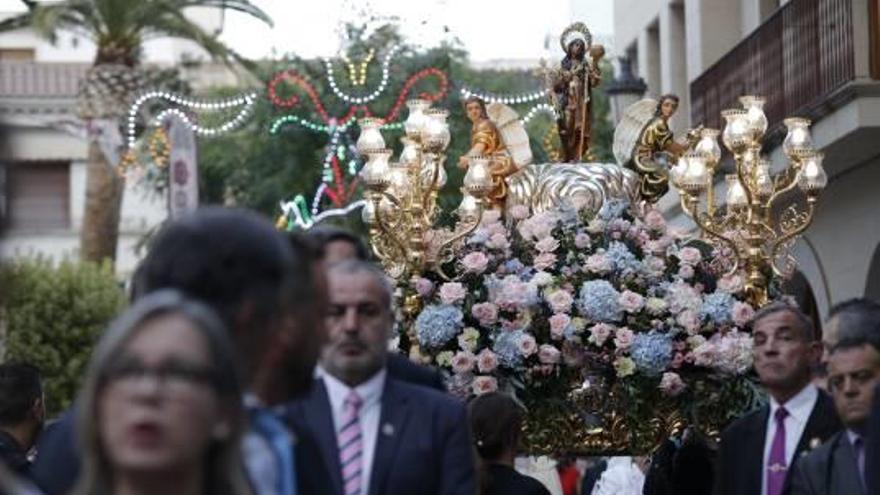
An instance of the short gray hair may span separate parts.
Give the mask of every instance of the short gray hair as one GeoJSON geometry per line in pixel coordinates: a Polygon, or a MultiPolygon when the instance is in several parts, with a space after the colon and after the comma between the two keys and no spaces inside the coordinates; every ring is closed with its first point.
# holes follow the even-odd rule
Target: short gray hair
{"type": "Polygon", "coordinates": [[[394,285],[387,273],[376,265],[370,262],[354,259],[347,259],[330,265],[327,271],[328,275],[332,273],[337,272],[344,274],[366,273],[372,276],[382,289],[388,308],[393,309],[393,305],[394,285]]]}
{"type": "Polygon", "coordinates": [[[880,330],[880,303],[864,298],[855,298],[844,301],[833,306],[829,313],[829,320],[837,317],[838,340],[864,339],[880,339],[880,335],[876,335],[880,330]]]}
{"type": "Polygon", "coordinates": [[[784,301],[776,301],[761,308],[754,314],[749,323],[750,329],[754,330],[756,324],[761,320],[774,314],[782,312],[787,312],[794,315],[799,324],[802,335],[806,340],[811,342],[816,340],[815,327],[811,319],[802,311],[796,306],[784,301]]]}

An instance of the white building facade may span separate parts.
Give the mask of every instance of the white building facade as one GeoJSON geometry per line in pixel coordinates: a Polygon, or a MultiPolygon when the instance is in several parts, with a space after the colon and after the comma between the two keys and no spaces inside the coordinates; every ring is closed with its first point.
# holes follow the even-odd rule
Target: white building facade
{"type": "MultiPolygon", "coordinates": [[[[813,223],[795,249],[802,274],[815,301],[815,315],[824,319],[833,304],[856,296],[880,300],[880,217],[876,212],[880,204],[880,24],[880,0],[615,0],[615,35],[618,52],[631,58],[636,73],[647,82],[649,97],[672,92],[682,97],[681,107],[672,124],[677,136],[698,125],[721,128],[721,110],[737,106],[737,97],[750,93],[767,97],[766,111],[770,124],[764,150],[778,171],[786,164],[780,146],[784,131],[782,119],[791,115],[811,118],[815,146],[826,154],[824,163],[829,179],[813,223]]],[[[682,216],[674,191],[660,205],[681,224],[693,224],[682,216]]],[[[724,198],[725,187],[718,181],[716,197],[724,198]]]]}

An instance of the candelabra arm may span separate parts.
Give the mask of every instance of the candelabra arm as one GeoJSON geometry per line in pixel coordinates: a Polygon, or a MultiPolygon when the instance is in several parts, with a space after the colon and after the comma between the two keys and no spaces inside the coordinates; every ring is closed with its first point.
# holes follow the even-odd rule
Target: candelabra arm
{"type": "Polygon", "coordinates": [[[799,224],[790,229],[786,229],[782,227],[782,234],[772,245],[770,251],[770,263],[774,273],[780,276],[785,276],[785,271],[780,269],[776,263],[776,259],[782,246],[802,233],[808,228],[812,221],[815,210],[816,196],[808,196],[807,201],[808,205],[807,210],[804,214],[797,216],[800,220],[799,224]]]}
{"type": "Polygon", "coordinates": [[[482,199],[477,199],[477,215],[473,225],[467,227],[463,230],[455,234],[441,244],[438,249],[437,254],[437,258],[434,264],[434,270],[443,277],[448,279],[442,271],[441,265],[443,260],[446,259],[441,255],[445,250],[476,230],[482,219],[484,208],[482,199]]]}
{"type": "Polygon", "coordinates": [[[728,270],[727,274],[731,275],[736,272],[739,266],[740,254],[740,250],[734,241],[726,237],[711,225],[711,218],[707,220],[707,215],[697,211],[698,203],[698,199],[691,195],[687,195],[687,204],[690,211],[690,215],[701,229],[708,234],[720,240],[732,249],[734,262],[732,267],[728,270]]]}
{"type": "Polygon", "coordinates": [[[738,180],[746,196],[746,204],[748,205],[745,222],[746,225],[751,224],[754,212],[753,201],[753,195],[751,181],[747,179],[744,173],[743,157],[739,155],[735,157],[736,166],[735,167],[738,180]]]}
{"type": "MultiPolygon", "coordinates": [[[[379,208],[380,201],[382,197],[386,198],[396,206],[400,205],[399,201],[391,195],[385,192],[374,194],[373,200],[375,215],[375,223],[378,225],[380,233],[390,239],[392,243],[399,251],[400,256],[404,258],[407,250],[405,245],[394,232],[394,230],[387,225],[384,218],[379,208]]],[[[391,259],[390,253],[386,253],[386,257],[380,258],[387,263],[389,268],[389,274],[396,279],[403,275],[405,271],[405,262],[401,268],[401,261],[391,259]]]]}
{"type": "Polygon", "coordinates": [[[430,212],[429,215],[432,216],[436,202],[436,186],[439,176],[439,170],[445,160],[445,155],[438,154],[432,170],[431,180],[428,186],[432,193],[424,196],[423,203],[423,211],[430,212]]]}
{"type": "Polygon", "coordinates": [[[797,179],[798,175],[797,170],[790,170],[787,173],[788,177],[785,178],[776,189],[776,190],[767,202],[767,208],[768,212],[772,211],[773,203],[783,195],[792,190],[797,186],[797,179]]]}

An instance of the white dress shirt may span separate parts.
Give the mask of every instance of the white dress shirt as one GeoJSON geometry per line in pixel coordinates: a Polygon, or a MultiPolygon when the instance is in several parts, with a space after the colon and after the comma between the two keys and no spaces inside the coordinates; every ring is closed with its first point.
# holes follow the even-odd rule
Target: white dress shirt
{"type": "Polygon", "coordinates": [[[645,481],[645,475],[633,462],[633,457],[613,457],[608,460],[608,464],[606,469],[601,475],[593,489],[592,495],[642,495],[645,481]]]}
{"type": "MultiPolygon", "coordinates": [[[[353,389],[322,369],[317,370],[325,385],[329,398],[333,417],[334,431],[338,433],[343,416],[345,398],[354,390],[363,401],[359,413],[363,446],[361,470],[363,493],[368,493],[381,413],[381,399],[385,384],[387,372],[384,368],[369,379],[353,389]]],[[[336,437],[332,440],[336,443],[336,437]]]]}
{"type": "MultiPolygon", "coordinates": [[[[811,383],[790,399],[783,405],[788,412],[788,416],[783,420],[785,428],[785,446],[786,464],[791,471],[794,453],[801,438],[810,415],[818,399],[818,389],[811,383]]],[[[770,397],[770,408],[765,437],[763,461],[761,466],[762,474],[762,495],[767,495],[767,465],[773,440],[776,433],[776,425],[775,414],[781,405],[776,400],[770,397]]]]}

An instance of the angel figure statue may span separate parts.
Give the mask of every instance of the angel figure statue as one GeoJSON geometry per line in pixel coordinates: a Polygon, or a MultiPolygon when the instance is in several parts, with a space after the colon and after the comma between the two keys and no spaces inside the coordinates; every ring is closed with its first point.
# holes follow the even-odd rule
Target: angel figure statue
{"type": "Polygon", "coordinates": [[[489,168],[493,178],[493,189],[488,197],[493,208],[503,211],[508,189],[505,179],[522,167],[531,163],[532,158],[528,137],[516,112],[504,104],[494,103],[488,106],[480,97],[470,96],[464,102],[466,114],[473,124],[471,132],[471,147],[467,153],[459,159],[459,168],[467,169],[470,156],[487,156],[490,160],[489,168]]]}
{"type": "Polygon", "coordinates": [[[589,151],[591,128],[592,89],[601,82],[600,60],[604,55],[604,47],[599,44],[592,45],[592,36],[586,25],[580,21],[569,26],[560,36],[560,43],[565,55],[560,64],[547,74],[551,100],[557,116],[557,128],[561,144],[563,162],[570,163],[580,162],[589,151]]]}
{"type": "Polygon", "coordinates": [[[618,163],[624,167],[638,173],[641,178],[639,189],[640,197],[648,203],[656,203],[669,189],[669,169],[683,153],[693,146],[698,138],[699,129],[688,132],[685,142],[676,142],[668,122],[678,108],[679,96],[672,94],[663,94],[658,101],[651,99],[644,99],[628,107],[615,130],[613,150],[618,163]]]}

